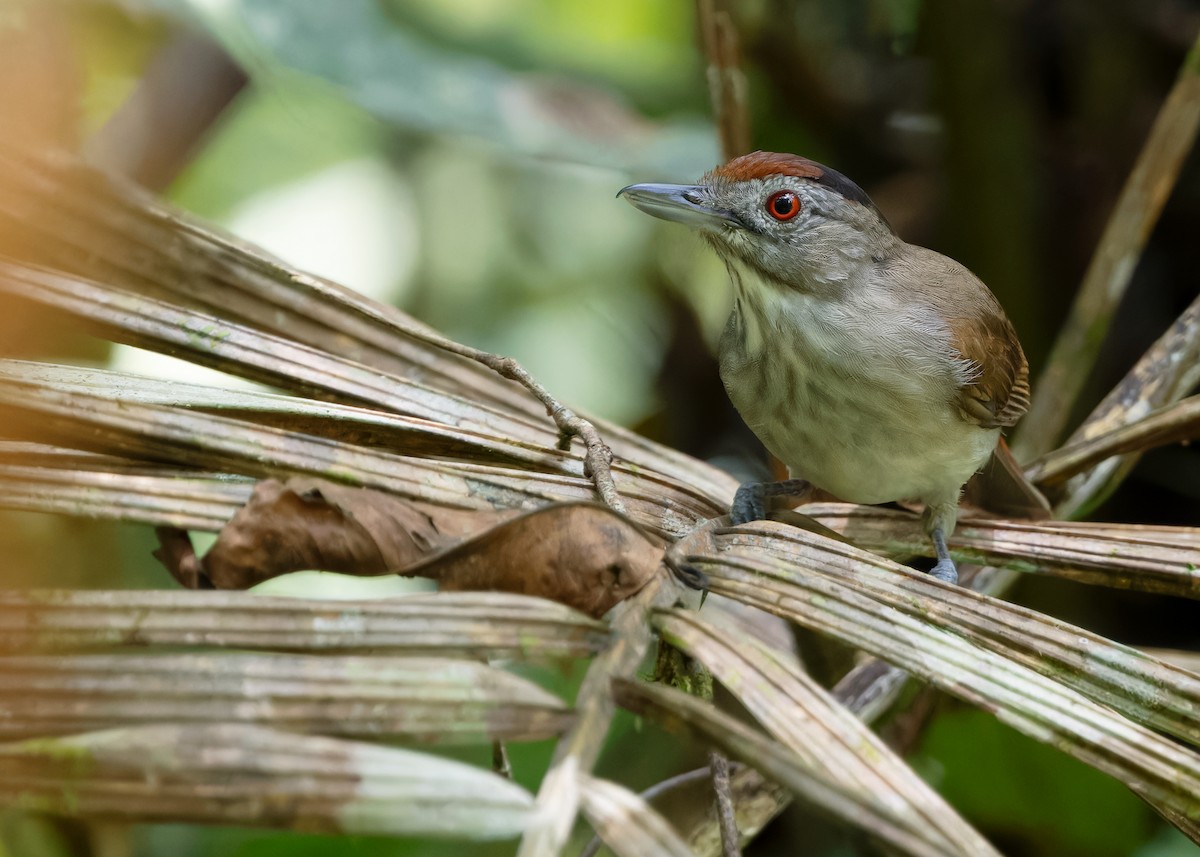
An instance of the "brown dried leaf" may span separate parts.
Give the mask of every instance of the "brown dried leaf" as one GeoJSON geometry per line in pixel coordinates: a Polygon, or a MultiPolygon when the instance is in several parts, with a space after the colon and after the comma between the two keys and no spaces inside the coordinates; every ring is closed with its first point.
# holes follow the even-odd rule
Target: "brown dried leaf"
{"type": "Polygon", "coordinates": [[[213,585],[204,572],[200,558],[196,555],[189,533],[185,530],[172,527],[159,527],[155,530],[160,546],[152,553],[177,582],[186,589],[201,590],[213,589],[213,585]]]}
{"type": "Polygon", "coordinates": [[[663,548],[633,523],[599,504],[555,504],[509,520],[476,537],[455,546],[404,572],[435,578],[445,590],[496,590],[550,598],[597,618],[644,587],[661,563],[663,548]]]}
{"type": "Polygon", "coordinates": [[[269,478],[257,484],[250,499],[221,531],[216,543],[201,561],[204,574],[217,589],[241,589],[285,573],[305,569],[318,569],[362,576],[380,575],[402,571],[470,532],[484,529],[513,513],[506,511],[461,511],[419,505],[390,494],[309,478],[294,478],[283,482],[269,478]]]}
{"type": "Polygon", "coordinates": [[[268,480],[258,483],[249,501],[220,532],[217,542],[198,562],[185,536],[174,530],[160,530],[161,549],[156,554],[181,584],[193,588],[241,589],[294,570],[319,569],[363,576],[397,573],[435,578],[444,590],[489,590],[541,596],[598,617],[643,587],[660,563],[663,549],[635,525],[599,504],[555,504],[514,518],[512,510],[466,511],[410,502],[389,494],[307,478],[268,480]]]}

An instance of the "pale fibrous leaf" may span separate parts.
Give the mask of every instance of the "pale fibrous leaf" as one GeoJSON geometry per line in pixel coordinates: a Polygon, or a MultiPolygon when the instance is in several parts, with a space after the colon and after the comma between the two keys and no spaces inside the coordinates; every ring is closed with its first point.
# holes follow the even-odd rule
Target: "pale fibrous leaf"
{"type": "Polygon", "coordinates": [[[674,611],[657,615],[655,622],[666,640],[700,661],[774,737],[804,761],[814,775],[867,799],[887,802],[911,832],[937,837],[945,848],[959,854],[996,857],[997,852],[853,714],[838,705],[826,692],[787,658],[755,640],[707,623],[701,613],[674,611]]]}
{"type": "MultiPolygon", "coordinates": [[[[737,483],[718,469],[599,420],[594,423],[614,454],[611,477],[629,518],[669,551],[646,584],[599,623],[557,604],[500,593],[453,593],[331,605],[232,593],[9,593],[0,599],[0,725],[32,740],[0,746],[0,788],[6,801],[86,818],[269,825],[327,831],[492,838],[521,836],[520,857],[560,854],[581,808],[621,853],[675,853],[693,834],[678,835],[621,786],[592,779],[616,701],[668,725],[680,723],[749,766],[733,774],[738,807],[769,796],[752,824],[760,826],[793,794],[904,854],[991,854],[990,847],[851,716],[875,717],[903,683],[899,671],[868,662],[828,695],[772,650],[677,609],[686,593],[669,572],[703,572],[713,591],[862,649],[1118,779],[1192,836],[1200,816],[1200,679],[1159,659],[1028,610],[937,583],[879,556],[905,558],[928,550],[911,515],[836,504],[803,510],[859,547],[807,530],[767,523],[723,530],[697,529],[726,510],[737,483]],[[488,771],[326,735],[393,736],[416,742],[518,740],[561,735],[537,798],[488,771]],[[774,737],[769,737],[688,696],[634,681],[659,628],[706,663],[774,737]],[[594,656],[572,707],[488,660],[594,656]],[[204,748],[228,750],[223,769],[204,748]],[[327,735],[275,732],[270,725],[327,735]],[[266,813],[272,798],[290,810],[266,813]]],[[[461,535],[463,516],[519,513],[557,503],[594,500],[599,486],[580,446],[560,450],[560,415],[491,364],[476,362],[406,315],[298,270],[71,160],[0,149],[0,227],[28,242],[22,258],[0,258],[0,293],[111,338],[268,383],[283,393],[234,392],[93,369],[0,361],[0,506],[217,532],[245,505],[259,480],[319,479],[399,498],[461,535]]],[[[964,518],[952,546],[962,561],[1193,596],[1197,531],[964,518]]],[[[1169,396],[1133,383],[1126,398],[1166,407],[1188,374],[1179,370],[1169,396]]],[[[1185,353],[1193,341],[1181,333],[1163,355],[1185,353]]]]}
{"type": "MultiPolygon", "coordinates": [[[[1041,457],[1027,468],[1027,476],[1033,481],[1047,485],[1059,483],[1114,456],[1136,453],[1163,445],[1188,442],[1200,438],[1200,396],[1191,396],[1147,413],[1135,421],[1122,424],[1103,433],[1077,440],[1041,457]]],[[[1178,386],[1182,389],[1188,389],[1186,380],[1178,386]]]]}
{"type": "MultiPolygon", "coordinates": [[[[129,376],[118,378],[98,369],[63,379],[48,377],[44,365],[0,359],[0,402],[12,416],[8,431],[32,439],[62,434],[96,453],[174,461],[179,465],[261,478],[307,475],[385,491],[414,500],[459,510],[493,510],[499,508],[530,508],[555,500],[590,500],[593,496],[591,481],[582,475],[581,461],[574,459],[556,473],[424,457],[346,443],[301,431],[284,429],[209,411],[150,401],[153,396],[124,398],[106,388],[111,377],[128,387],[138,382],[129,376]]],[[[714,512],[713,504],[682,483],[640,468],[617,465],[614,475],[635,521],[665,534],[689,528],[714,512]]],[[[433,428],[431,434],[445,434],[446,425],[433,428]]]]}
{"type": "Polygon", "coordinates": [[[580,773],[591,769],[599,757],[615,706],[612,691],[612,682],[634,677],[653,642],[649,616],[652,611],[673,604],[679,599],[680,587],[667,577],[661,575],[627,601],[612,621],[613,640],[590,664],[575,701],[576,718],[557,746],[549,769],[536,795],[539,815],[526,831],[517,853],[519,857],[537,857],[560,852],[566,843],[574,819],[579,811],[581,798],[579,782],[580,773]]]}
{"type": "MultiPolygon", "coordinates": [[[[958,561],[1028,573],[1044,574],[1100,585],[1194,598],[1200,597],[1200,528],[1095,522],[1023,521],[962,517],[948,545],[958,561]]],[[[821,504],[801,507],[801,511],[861,547],[900,560],[933,553],[916,515],[896,510],[840,504],[821,504]]]]}
{"type": "Polygon", "coordinates": [[[1101,636],[1025,608],[958,587],[942,585],[923,574],[891,563],[841,542],[814,536],[777,524],[762,522],[719,532],[713,550],[692,557],[702,564],[746,561],[772,570],[762,581],[762,592],[739,585],[737,598],[776,613],[763,604],[768,587],[827,586],[851,599],[865,598],[884,608],[890,620],[913,619],[930,632],[930,657],[941,657],[947,646],[932,645],[932,638],[947,630],[955,636],[954,647],[972,646],[1004,658],[1005,663],[1031,669],[1057,684],[1068,686],[1136,721],[1170,733],[1200,747],[1200,683],[1195,675],[1101,636]]]}
{"type": "MultiPolygon", "coordinates": [[[[1116,387],[1110,392],[1068,440],[1068,446],[1074,447],[1127,431],[1144,419],[1172,421],[1170,406],[1187,396],[1200,382],[1200,299],[1199,295],[1139,360],[1116,387]]],[[[1137,462],[1142,447],[1134,445],[1132,449],[1107,458],[1068,480],[1066,495],[1056,510],[1060,517],[1075,518],[1094,508],[1112,493],[1137,462]]],[[[1187,78],[1192,92],[1192,134],[1200,127],[1200,74],[1194,59],[1181,79],[1187,78]]],[[[1200,39],[1199,35],[1191,56],[1200,56],[1200,39]]]]}
{"type": "Polygon", "coordinates": [[[145,647],[203,646],[219,649],[250,649],[318,653],[365,653],[533,660],[589,655],[602,648],[608,638],[606,626],[557,603],[533,597],[495,592],[415,593],[391,599],[325,601],[222,591],[183,592],[152,590],[85,591],[31,590],[0,592],[0,652],[7,654],[43,654],[97,650],[114,646],[145,647]]]}
{"type": "Polygon", "coordinates": [[[481,429],[472,429],[466,407],[458,411],[432,409],[424,415],[410,416],[383,408],[347,405],[294,395],[282,395],[260,391],[235,390],[96,369],[26,361],[11,362],[13,377],[61,390],[85,393],[101,388],[129,403],[166,406],[236,418],[260,425],[299,431],[325,438],[373,447],[403,450],[409,454],[518,465],[531,469],[565,473],[573,472],[569,456],[555,450],[511,440],[495,422],[495,416],[484,412],[477,416],[481,429]]]}
{"type": "Polygon", "coordinates": [[[430,743],[478,744],[498,740],[539,740],[562,733],[569,720],[564,702],[523,678],[475,661],[427,658],[336,656],[225,653],[221,656],[181,654],[10,656],[0,659],[0,684],[5,700],[0,739],[70,734],[136,724],[167,723],[239,723],[275,726],[292,731],[360,737],[369,736],[415,739],[430,743]]]}
{"type": "MultiPolygon", "coordinates": [[[[933,589],[944,589],[949,601],[953,588],[912,573],[893,574],[859,587],[857,577],[874,578],[867,563],[852,564],[853,572],[797,563],[797,551],[772,552],[770,543],[759,542],[767,551],[728,549],[708,557],[697,553],[688,558],[708,577],[712,590],[792,620],[888,661],[949,693],[981,707],[1030,737],[1047,742],[1116,778],[1157,807],[1189,817],[1200,811],[1200,755],[1089,699],[1072,685],[1121,706],[1130,714],[1153,723],[1173,726],[1187,737],[1195,736],[1197,723],[1190,697],[1195,690],[1195,677],[1180,670],[1152,664],[1157,672],[1174,675],[1175,684],[1185,692],[1166,717],[1158,714],[1158,696],[1148,702],[1134,690],[1149,658],[1135,656],[1112,644],[1097,649],[1086,662],[1042,675],[1036,653],[1021,652],[1033,640],[1018,629],[997,627],[994,634],[999,646],[989,645],[985,636],[962,637],[949,614],[939,614],[917,593],[925,591],[931,603],[938,599],[933,589]],[[1116,675],[1093,682],[1086,668],[1103,665],[1111,657],[1116,675]],[[1128,668],[1132,674],[1121,697],[1107,686],[1128,668]]],[[[1044,619],[1047,629],[1062,624],[1044,619]]]]}
{"type": "MultiPolygon", "coordinates": [[[[403,413],[421,414],[423,409],[457,416],[462,407],[489,415],[491,429],[508,438],[544,445],[551,429],[542,404],[491,369],[437,345],[447,341],[399,310],[369,299],[341,285],[305,273],[154,198],[134,186],[100,175],[69,159],[38,156],[0,146],[0,221],[9,224],[25,255],[54,270],[39,270],[37,266],[0,264],[0,288],[18,299],[44,302],[111,338],[199,361],[232,374],[256,378],[265,372],[288,388],[323,385],[331,396],[346,395],[355,403],[371,387],[367,404],[379,410],[395,402],[403,413]]],[[[727,504],[737,483],[718,469],[608,422],[594,420],[619,458],[668,475],[727,504]]]]}
{"type": "Polygon", "coordinates": [[[680,691],[656,685],[620,680],[613,685],[617,699],[622,706],[671,728],[680,728],[695,732],[715,744],[732,757],[752,766],[782,784],[817,810],[840,822],[863,830],[901,853],[915,855],[951,855],[960,854],[928,827],[913,830],[912,821],[884,798],[854,790],[816,774],[811,766],[785,746],[768,738],[712,705],[680,691]]]}
{"type": "Polygon", "coordinates": [[[7,508],[210,532],[218,532],[250,498],[254,484],[253,479],[103,455],[65,454],[67,450],[42,444],[0,441],[0,506],[7,508]]]}
{"type": "Polygon", "coordinates": [[[341,834],[430,836],[482,841],[514,838],[526,827],[532,811],[532,797],[523,788],[497,775],[454,760],[410,750],[242,724],[200,725],[156,724],[0,744],[0,803],[75,817],[101,817],[129,822],[181,822],[260,826],[341,834]]]}

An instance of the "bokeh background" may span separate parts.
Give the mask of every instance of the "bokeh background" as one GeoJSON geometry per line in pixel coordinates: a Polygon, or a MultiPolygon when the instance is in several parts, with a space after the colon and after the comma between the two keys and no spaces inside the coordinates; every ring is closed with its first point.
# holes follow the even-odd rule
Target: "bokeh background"
{"type": "MultiPolygon", "coordinates": [[[[0,136],[8,142],[79,152],[295,264],[395,304],[459,340],[516,357],[561,398],[748,476],[764,472],[764,456],[725,399],[711,354],[729,306],[724,270],[691,234],[635,213],[613,194],[631,181],[690,181],[720,160],[690,0],[5,0],[0,3],[0,136]]],[[[1198,0],[751,0],[728,4],[741,37],[755,148],[799,152],[843,171],[864,186],[903,237],[953,255],[983,277],[1011,313],[1037,377],[1124,179],[1200,26],[1198,0]]],[[[934,698],[938,714],[913,749],[914,764],[1007,854],[1172,857],[1196,852],[1123,787],[971,710],[934,698]]],[[[1085,414],[1196,295],[1200,284],[1200,157],[1192,154],[1148,246],[1072,422],[1085,414]]],[[[149,558],[153,535],[142,528],[2,512],[0,530],[3,586],[170,587],[169,577],[149,558]]],[[[1126,643],[1194,650],[1200,645],[1196,603],[1027,579],[1013,597],[1126,643]]],[[[139,855],[364,855],[505,854],[511,846],[484,847],[156,826],[135,831],[131,852],[139,855]]],[[[1094,514],[1108,520],[1200,524],[1200,451],[1177,446],[1148,453],[1123,489],[1094,514]]],[[[7,316],[0,319],[0,353],[105,363],[128,370],[231,385],[232,379],[7,316]]],[[[639,787],[700,762],[671,738],[653,743],[659,753],[622,752],[635,722],[625,717],[599,770],[639,787]]],[[[89,854],[77,829],[12,812],[0,812],[0,856],[89,854]]],[[[749,854],[854,854],[853,846],[792,811],[749,854]]],[[[277,584],[278,590],[333,596],[396,591],[402,583],[309,575],[277,584]]],[[[517,777],[532,787],[544,771],[550,747],[514,748],[517,777]]],[[[569,665],[536,676],[567,695],[581,670],[569,665]]]]}

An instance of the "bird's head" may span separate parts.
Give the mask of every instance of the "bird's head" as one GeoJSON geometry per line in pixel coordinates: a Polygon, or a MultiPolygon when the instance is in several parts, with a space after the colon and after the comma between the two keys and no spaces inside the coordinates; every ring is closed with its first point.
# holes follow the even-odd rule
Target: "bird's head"
{"type": "Polygon", "coordinates": [[[770,282],[807,290],[852,278],[858,266],[884,261],[899,242],[887,222],[863,190],[841,173],[794,154],[755,152],[735,159],[705,175],[696,185],[638,184],[626,187],[618,193],[647,214],[696,227],[728,262],[740,262],[770,282]]]}

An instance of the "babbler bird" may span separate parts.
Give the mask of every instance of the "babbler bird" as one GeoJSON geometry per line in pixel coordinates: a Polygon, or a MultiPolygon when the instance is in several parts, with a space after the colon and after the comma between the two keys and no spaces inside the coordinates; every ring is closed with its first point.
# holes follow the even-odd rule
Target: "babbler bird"
{"type": "Polygon", "coordinates": [[[724,261],[734,288],[733,307],[719,345],[720,373],[730,399],[753,432],[788,468],[793,480],[745,484],[738,490],[730,513],[735,524],[764,517],[767,496],[802,493],[810,484],[849,502],[871,504],[910,499],[925,504],[924,525],[936,548],[935,578],[956,583],[958,574],[945,542],[954,530],[961,487],[988,461],[1004,427],[1013,426],[1030,405],[1027,362],[1011,323],[988,288],[965,267],[941,254],[900,240],[863,190],[839,172],[793,154],[752,152],[707,173],[697,185],[636,184],[618,193],[647,214],[696,227],[724,261]]]}

